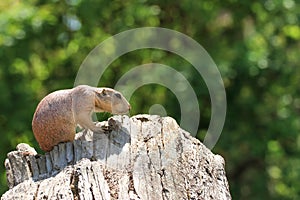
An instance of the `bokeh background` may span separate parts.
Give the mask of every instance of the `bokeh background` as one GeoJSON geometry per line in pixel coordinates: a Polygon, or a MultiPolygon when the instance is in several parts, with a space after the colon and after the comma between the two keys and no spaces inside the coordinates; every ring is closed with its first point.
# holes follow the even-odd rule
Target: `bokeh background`
{"type": "MultiPolygon", "coordinates": [[[[256,1],[221,0],[178,1],[168,0],[153,1],[141,0],[136,1],[126,0],[107,1],[93,0],[8,0],[0,2],[0,127],[1,133],[0,148],[0,195],[7,190],[5,172],[3,164],[7,153],[15,148],[18,143],[25,142],[39,149],[31,130],[31,119],[38,102],[47,94],[55,90],[73,87],[76,74],[83,60],[94,47],[104,40],[113,35],[129,29],[150,26],[163,27],[182,32],[194,39],[204,47],[216,63],[222,75],[226,89],[228,105],[225,125],[221,136],[213,151],[225,157],[227,174],[233,199],[300,199],[300,57],[300,4],[295,0],[264,0],[256,1]]],[[[201,120],[197,137],[203,141],[210,119],[210,100],[208,91],[201,77],[190,64],[183,59],[168,52],[151,49],[145,49],[128,53],[115,61],[106,71],[100,82],[102,86],[114,87],[118,79],[131,68],[138,65],[155,62],[171,66],[182,73],[189,81],[197,94],[201,112],[201,120]]],[[[148,113],[152,104],[163,105],[168,114],[180,122],[180,105],[172,92],[161,86],[153,84],[143,86],[136,91],[130,100],[133,108],[131,114],[148,113]]],[[[102,114],[98,118],[107,119],[110,114],[102,114]]]]}

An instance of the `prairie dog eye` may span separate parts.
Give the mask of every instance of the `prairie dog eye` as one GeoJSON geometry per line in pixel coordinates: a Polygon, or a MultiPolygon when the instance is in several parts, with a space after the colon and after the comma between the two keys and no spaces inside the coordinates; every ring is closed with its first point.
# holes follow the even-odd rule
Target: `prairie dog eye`
{"type": "Polygon", "coordinates": [[[118,98],[121,99],[121,95],[118,93],[113,94],[118,98]]]}

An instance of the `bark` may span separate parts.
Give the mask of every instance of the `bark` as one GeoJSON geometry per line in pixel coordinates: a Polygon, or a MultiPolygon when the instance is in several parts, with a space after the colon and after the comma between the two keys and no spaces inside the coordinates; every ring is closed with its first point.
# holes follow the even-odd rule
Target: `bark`
{"type": "Polygon", "coordinates": [[[138,115],[130,118],[126,116],[114,116],[107,121],[98,124],[105,128],[105,133],[94,133],[89,131],[79,132],[73,142],[59,144],[50,152],[43,155],[36,154],[34,149],[25,144],[17,145],[17,151],[9,152],[5,162],[8,184],[10,189],[2,196],[0,200],[17,199],[63,199],[67,200],[74,199],[149,199],[157,200],[162,199],[231,199],[229,188],[224,169],[224,160],[220,155],[215,155],[198,140],[180,128],[173,118],[147,115],[138,115]]]}

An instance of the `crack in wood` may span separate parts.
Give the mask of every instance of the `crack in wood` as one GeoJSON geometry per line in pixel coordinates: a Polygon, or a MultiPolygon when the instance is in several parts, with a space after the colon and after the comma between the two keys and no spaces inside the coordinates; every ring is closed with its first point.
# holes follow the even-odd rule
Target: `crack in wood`
{"type": "Polygon", "coordinates": [[[39,183],[37,186],[37,188],[34,194],[34,200],[38,200],[38,197],[37,199],[38,195],[38,193],[40,185],[39,183]]]}
{"type": "Polygon", "coordinates": [[[150,121],[148,118],[144,117],[139,117],[135,119],[142,121],[140,122],[146,122],[150,121]]]}
{"type": "Polygon", "coordinates": [[[129,182],[128,189],[128,193],[129,195],[131,190],[135,196],[136,195],[138,198],[139,199],[141,199],[137,192],[135,187],[134,186],[133,173],[132,172],[128,172],[129,176],[129,182]]]}
{"type": "Polygon", "coordinates": [[[79,176],[76,172],[76,169],[74,169],[71,175],[70,180],[70,188],[72,192],[74,199],[74,200],[78,200],[79,198],[79,187],[78,189],[79,176]]]}

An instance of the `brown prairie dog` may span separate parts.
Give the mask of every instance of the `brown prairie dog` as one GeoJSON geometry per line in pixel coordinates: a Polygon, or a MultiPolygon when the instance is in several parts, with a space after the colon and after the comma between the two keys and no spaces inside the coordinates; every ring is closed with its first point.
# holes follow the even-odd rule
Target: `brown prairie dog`
{"type": "Polygon", "coordinates": [[[76,132],[76,126],[79,125],[83,128],[91,130],[95,132],[102,131],[101,127],[96,126],[92,120],[91,116],[93,112],[109,112],[113,114],[124,114],[128,113],[130,109],[130,105],[121,93],[111,88],[98,88],[85,85],[81,85],[71,89],[61,90],[51,93],[42,99],[38,105],[34,114],[32,122],[32,127],[34,135],[42,150],[49,151],[56,145],[61,142],[72,141],[74,140],[76,132]]]}

